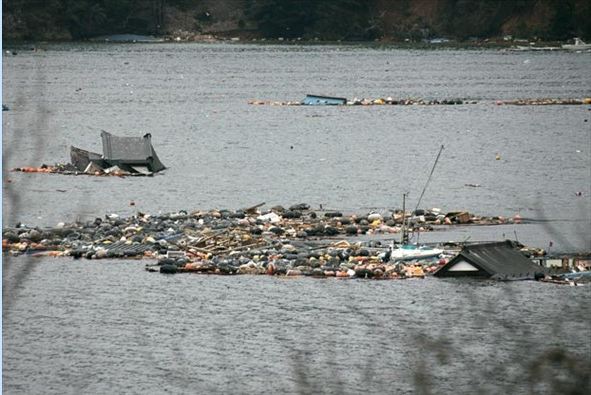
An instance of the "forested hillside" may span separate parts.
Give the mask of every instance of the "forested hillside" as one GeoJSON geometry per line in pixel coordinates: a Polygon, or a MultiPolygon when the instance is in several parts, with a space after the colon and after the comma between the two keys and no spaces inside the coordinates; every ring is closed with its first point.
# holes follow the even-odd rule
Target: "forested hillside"
{"type": "Polygon", "coordinates": [[[93,0],[3,0],[3,39],[44,40],[80,40],[108,34],[129,33],[180,36],[184,39],[209,34],[221,37],[302,39],[335,40],[376,40],[395,41],[408,39],[417,40],[433,37],[445,37],[460,40],[495,37],[509,34],[521,38],[549,40],[564,40],[576,36],[591,39],[591,0],[325,0],[93,0]]]}

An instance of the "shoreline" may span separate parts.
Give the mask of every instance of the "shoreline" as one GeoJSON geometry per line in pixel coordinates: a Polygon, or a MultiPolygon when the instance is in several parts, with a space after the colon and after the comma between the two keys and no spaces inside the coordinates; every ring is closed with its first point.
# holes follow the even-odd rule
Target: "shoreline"
{"type": "Polygon", "coordinates": [[[452,40],[445,42],[430,43],[429,41],[411,41],[387,39],[379,40],[357,41],[308,39],[260,38],[236,37],[219,35],[194,33],[189,33],[181,35],[162,35],[158,36],[127,34],[118,34],[94,37],[80,40],[68,39],[38,39],[34,40],[18,39],[7,37],[3,37],[3,48],[36,44],[175,44],[184,43],[207,44],[238,44],[296,46],[341,46],[384,47],[396,49],[437,50],[441,49],[450,50],[480,50],[485,49],[504,50],[513,50],[519,47],[528,47],[534,50],[547,50],[542,52],[550,52],[554,50],[562,52],[569,50],[559,47],[563,44],[567,44],[570,41],[552,41],[520,40],[506,41],[494,38],[475,41],[460,41],[452,40]]]}

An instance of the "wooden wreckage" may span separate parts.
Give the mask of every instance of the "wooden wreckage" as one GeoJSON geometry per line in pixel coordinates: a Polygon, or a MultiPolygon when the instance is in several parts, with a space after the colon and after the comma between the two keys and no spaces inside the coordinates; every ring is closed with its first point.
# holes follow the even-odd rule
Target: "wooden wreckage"
{"type": "Polygon", "coordinates": [[[103,153],[101,154],[85,150],[71,145],[70,150],[71,163],[52,166],[30,167],[16,168],[12,170],[30,173],[52,173],[76,175],[88,175],[103,176],[107,175],[122,176],[151,176],[166,168],[160,160],[151,143],[151,134],[146,134],[141,137],[127,137],[117,136],[102,130],[101,134],[103,153]]]}
{"type": "Polygon", "coordinates": [[[144,269],[150,272],[212,274],[226,275],[241,274],[261,274],[292,277],[300,276],[375,279],[383,280],[392,279],[421,278],[432,274],[436,277],[471,277],[489,280],[538,280],[557,284],[580,285],[591,282],[591,262],[589,255],[573,257],[573,265],[563,258],[563,267],[558,269],[539,263],[547,258],[545,250],[527,247],[515,241],[477,243],[471,244],[448,242],[439,245],[440,254],[433,256],[418,256],[408,259],[396,255],[402,244],[394,245],[387,233],[399,233],[403,218],[395,213],[383,216],[376,213],[345,215],[339,212],[326,212],[322,215],[303,203],[286,208],[279,206],[259,211],[261,205],[238,210],[182,211],[175,213],[153,215],[142,213],[126,218],[113,214],[87,222],[61,223],[54,228],[43,228],[23,226],[3,229],[3,252],[12,256],[27,255],[33,257],[64,257],[94,259],[150,259],[144,269]]]}
{"type": "MultiPolygon", "coordinates": [[[[430,99],[424,98],[403,97],[395,98],[391,97],[359,98],[348,99],[347,98],[312,94],[307,94],[303,100],[299,101],[280,101],[253,99],[248,101],[248,104],[255,105],[288,106],[360,106],[387,105],[405,106],[412,105],[456,105],[477,104],[478,101],[467,98],[430,99]]],[[[526,98],[506,100],[498,100],[492,102],[497,105],[509,105],[526,106],[543,105],[587,105],[591,104],[591,97],[586,97],[582,98],[526,98]]]]}

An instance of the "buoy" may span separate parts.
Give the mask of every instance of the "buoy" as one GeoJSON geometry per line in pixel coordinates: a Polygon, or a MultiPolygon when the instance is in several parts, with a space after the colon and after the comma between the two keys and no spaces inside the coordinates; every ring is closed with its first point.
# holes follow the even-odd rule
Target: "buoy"
{"type": "Polygon", "coordinates": [[[500,154],[497,153],[495,159],[497,160],[501,160],[501,158],[500,154]]]}
{"type": "Polygon", "coordinates": [[[131,206],[135,206],[135,202],[133,201],[134,200],[130,201],[129,205],[131,206]]]}

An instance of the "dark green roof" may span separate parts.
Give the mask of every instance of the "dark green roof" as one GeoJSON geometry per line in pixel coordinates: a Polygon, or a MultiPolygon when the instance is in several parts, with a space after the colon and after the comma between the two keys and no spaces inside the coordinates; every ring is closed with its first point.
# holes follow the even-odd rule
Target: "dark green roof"
{"type": "Polygon", "coordinates": [[[488,243],[469,245],[464,247],[459,254],[433,274],[438,277],[450,277],[459,275],[485,277],[504,280],[527,279],[534,279],[536,273],[545,272],[545,269],[535,264],[521,253],[511,241],[508,240],[503,242],[488,243]],[[466,262],[475,267],[479,271],[467,271],[461,272],[450,270],[459,262],[466,262]]]}

